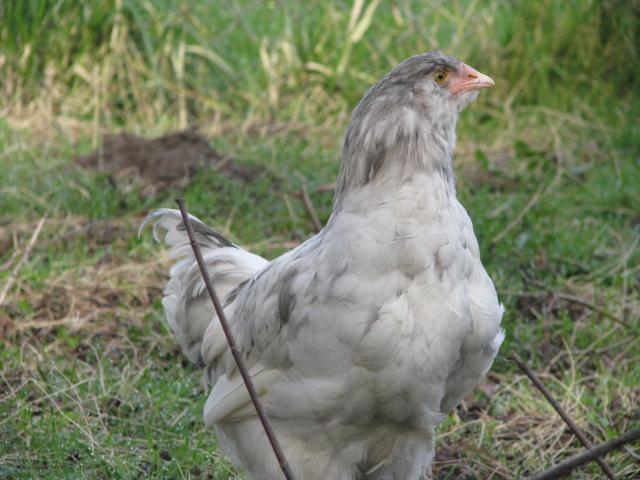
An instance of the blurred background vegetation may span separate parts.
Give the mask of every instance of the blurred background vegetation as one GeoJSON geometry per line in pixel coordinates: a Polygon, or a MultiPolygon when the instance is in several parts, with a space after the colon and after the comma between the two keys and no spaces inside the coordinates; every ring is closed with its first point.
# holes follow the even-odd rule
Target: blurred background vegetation
{"type": "MultiPolygon", "coordinates": [[[[214,436],[202,428],[201,411],[204,399],[195,373],[182,358],[161,319],[160,299],[167,259],[147,237],[136,238],[136,227],[149,209],[172,205],[174,196],[185,195],[191,212],[257,253],[272,258],[313,234],[314,226],[302,192],[308,193],[322,222],[329,217],[343,134],[354,106],[369,86],[407,56],[439,48],[495,78],[496,88],[483,94],[461,117],[455,163],[459,194],[474,221],[485,263],[507,308],[505,353],[512,349],[525,356],[595,444],[640,424],[640,344],[640,191],[640,2],[616,0],[291,1],[39,0],[5,0],[0,5],[0,285],[6,285],[40,217],[47,215],[42,233],[0,310],[0,478],[229,478],[234,472],[215,452],[214,436]],[[104,151],[103,136],[117,131],[152,137],[187,128],[197,129],[217,152],[218,168],[201,168],[182,183],[151,184],[139,175],[105,170],[75,160],[93,150],[104,151]]],[[[442,426],[435,478],[515,478],[552,464],[581,449],[543,399],[503,356],[488,379],[442,426]]],[[[627,448],[606,458],[620,476],[640,475],[637,449],[627,448]]],[[[576,472],[576,478],[601,478],[597,465],[576,472]]]]}

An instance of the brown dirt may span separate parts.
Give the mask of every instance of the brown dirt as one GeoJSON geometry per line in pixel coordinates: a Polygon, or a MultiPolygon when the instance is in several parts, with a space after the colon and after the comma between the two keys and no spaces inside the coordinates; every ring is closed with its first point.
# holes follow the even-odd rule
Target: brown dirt
{"type": "Polygon", "coordinates": [[[115,183],[127,181],[134,177],[139,179],[143,185],[163,189],[173,186],[185,186],[196,172],[203,168],[215,168],[230,177],[245,182],[253,180],[259,172],[255,169],[244,167],[234,163],[230,157],[223,156],[213,149],[206,138],[193,129],[189,129],[150,139],[143,138],[126,132],[117,134],[104,136],[102,147],[87,155],[75,157],[76,162],[84,167],[112,173],[115,183]]]}

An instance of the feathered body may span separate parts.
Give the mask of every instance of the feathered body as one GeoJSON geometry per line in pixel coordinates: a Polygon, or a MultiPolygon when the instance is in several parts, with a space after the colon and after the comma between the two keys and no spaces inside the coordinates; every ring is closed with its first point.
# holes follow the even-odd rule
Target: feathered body
{"type": "MultiPolygon", "coordinates": [[[[464,64],[438,52],[409,58],[371,89],[355,110],[346,138],[333,215],[320,233],[271,263],[234,245],[198,221],[193,219],[211,278],[225,304],[225,311],[281,444],[295,473],[301,480],[328,479],[420,479],[429,471],[434,452],[434,429],[450,409],[469,392],[489,368],[503,338],[500,323],[503,312],[492,282],[482,266],[471,220],[456,197],[452,166],[457,113],[476,95],[475,88],[454,95],[433,80],[434,71],[461,69],[464,64]]],[[[204,411],[205,424],[214,426],[223,452],[256,479],[280,479],[282,475],[242,383],[194,261],[178,211],[165,209],[152,213],[148,219],[168,232],[165,238],[176,259],[163,299],[167,318],[188,358],[202,366],[209,394],[204,411]]]]}

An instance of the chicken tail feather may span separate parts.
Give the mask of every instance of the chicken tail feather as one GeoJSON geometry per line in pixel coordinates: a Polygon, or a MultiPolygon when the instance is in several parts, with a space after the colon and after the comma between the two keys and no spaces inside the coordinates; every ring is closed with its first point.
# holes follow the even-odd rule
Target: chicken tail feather
{"type": "MultiPolygon", "coordinates": [[[[202,340],[207,328],[212,321],[217,320],[217,316],[207,292],[192,250],[188,236],[180,212],[174,209],[159,209],[149,214],[141,225],[139,233],[149,224],[153,224],[153,234],[155,239],[170,248],[170,256],[174,261],[170,271],[170,278],[164,289],[163,305],[166,319],[185,355],[194,363],[202,363],[201,352],[202,340]]],[[[190,219],[194,232],[196,241],[200,247],[208,274],[223,304],[227,295],[265,266],[269,262],[239,247],[195,217],[190,215],[190,219]]]]}

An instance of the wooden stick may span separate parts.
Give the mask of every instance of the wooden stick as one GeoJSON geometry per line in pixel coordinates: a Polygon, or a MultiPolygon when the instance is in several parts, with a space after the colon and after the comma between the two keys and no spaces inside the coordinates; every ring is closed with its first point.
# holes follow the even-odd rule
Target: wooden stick
{"type": "Polygon", "coordinates": [[[256,390],[242,357],[242,354],[234,339],[227,320],[221,303],[215,291],[205,266],[199,246],[196,242],[185,204],[184,199],[178,198],[175,202],[178,204],[189,239],[206,287],[212,301],[228,344],[232,354],[266,434],[284,475],[287,480],[296,480],[291,470],[267,416],[266,412],[258,397],[256,390]]]}
{"type": "Polygon", "coordinates": [[[543,292],[517,292],[505,290],[501,290],[501,292],[507,295],[525,298],[540,298],[545,296],[548,294],[554,296],[559,300],[563,300],[569,303],[574,303],[580,305],[613,321],[625,327],[629,327],[629,323],[626,321],[601,308],[578,297],[566,293],[554,291],[545,287],[543,292]]]}
{"type": "MultiPolygon", "coordinates": [[[[571,430],[584,446],[588,449],[592,448],[592,445],[580,429],[555,399],[537,376],[516,353],[512,353],[508,357],[518,365],[518,366],[540,391],[547,400],[561,417],[571,430]]],[[[598,463],[603,471],[610,480],[615,480],[615,475],[611,469],[602,459],[595,457],[595,459],[598,463]]]]}
{"type": "Polygon", "coordinates": [[[554,292],[554,295],[563,300],[577,304],[585,307],[617,323],[626,327],[629,327],[629,323],[624,320],[619,318],[605,310],[580,298],[573,295],[568,294],[561,292],[554,292]]]}
{"type": "Polygon", "coordinates": [[[538,281],[532,278],[527,279],[536,286],[540,288],[562,300],[583,306],[609,319],[626,327],[629,327],[629,323],[622,319],[617,317],[609,312],[576,296],[549,288],[544,282],[538,281]]]}
{"type": "Polygon", "coordinates": [[[310,216],[316,232],[319,232],[322,228],[322,224],[320,221],[307,190],[303,184],[301,190],[302,199],[305,206],[310,216]]]}
{"type": "Polygon", "coordinates": [[[583,452],[575,455],[545,471],[531,478],[531,480],[555,480],[570,473],[575,468],[607,454],[611,451],[619,448],[627,444],[640,440],[640,428],[628,432],[622,435],[583,452]]]}
{"type": "Polygon", "coordinates": [[[10,274],[8,279],[0,295],[0,307],[3,304],[8,294],[16,279],[21,268],[29,257],[47,217],[46,213],[40,220],[37,225],[26,247],[22,256],[10,274]]]}

